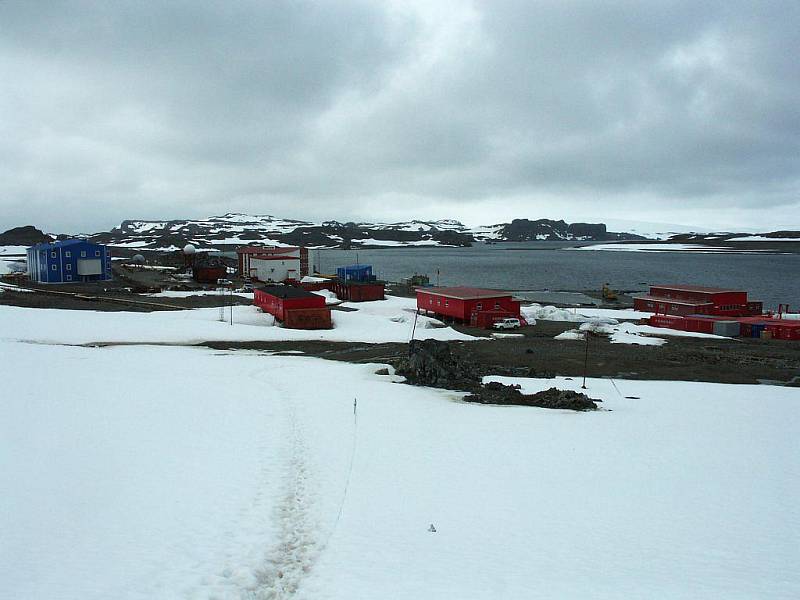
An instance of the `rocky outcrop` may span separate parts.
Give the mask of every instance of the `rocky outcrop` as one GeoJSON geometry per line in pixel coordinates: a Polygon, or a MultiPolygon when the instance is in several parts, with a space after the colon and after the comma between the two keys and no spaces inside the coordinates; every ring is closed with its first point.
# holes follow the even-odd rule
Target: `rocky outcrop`
{"type": "Polygon", "coordinates": [[[527,219],[515,219],[510,223],[500,226],[497,230],[495,239],[499,241],[510,241],[519,242],[540,240],[545,241],[575,240],[604,241],[626,239],[646,239],[641,236],[608,232],[605,223],[575,223],[569,224],[562,220],[541,219],[532,221],[527,219]]]}
{"type": "Polygon", "coordinates": [[[0,234],[0,246],[12,245],[29,246],[39,243],[52,241],[54,239],[37,228],[30,225],[10,229],[0,234]]]}
{"type": "MultiPolygon", "coordinates": [[[[453,352],[449,343],[435,340],[413,340],[410,345],[408,356],[397,362],[395,366],[397,374],[405,377],[408,383],[419,385],[470,392],[465,401],[486,404],[535,406],[544,408],[565,409],[582,411],[597,409],[596,402],[583,394],[554,388],[532,395],[525,395],[521,393],[518,386],[509,386],[494,382],[482,385],[482,373],[479,365],[453,352]]],[[[532,376],[531,370],[523,367],[524,375],[532,376]]]]}
{"type": "Polygon", "coordinates": [[[400,360],[396,366],[396,373],[405,377],[409,383],[447,389],[468,390],[479,389],[481,378],[478,366],[452,353],[448,343],[434,340],[411,340],[408,357],[400,360]]]}
{"type": "Polygon", "coordinates": [[[596,410],[598,400],[591,399],[584,394],[569,390],[560,390],[554,387],[544,391],[533,394],[522,394],[518,386],[511,386],[496,382],[490,382],[464,398],[465,401],[485,404],[530,406],[543,408],[572,410],[579,411],[596,410]]]}

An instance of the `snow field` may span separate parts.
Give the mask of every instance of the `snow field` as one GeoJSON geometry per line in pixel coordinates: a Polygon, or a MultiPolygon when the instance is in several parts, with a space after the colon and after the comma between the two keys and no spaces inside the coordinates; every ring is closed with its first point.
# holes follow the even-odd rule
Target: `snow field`
{"type": "MultiPolygon", "coordinates": [[[[393,342],[407,342],[411,337],[414,319],[414,299],[389,297],[384,301],[341,304],[355,310],[351,312],[332,311],[334,328],[330,330],[296,330],[275,326],[272,317],[253,306],[233,306],[233,327],[229,323],[230,308],[225,309],[225,322],[219,322],[219,308],[198,309],[147,313],[119,312],[114,313],[49,309],[33,309],[5,306],[0,307],[0,340],[17,340],[41,343],[58,343],[77,344],[110,343],[195,344],[207,341],[260,341],[305,340],[350,341],[370,343],[393,342]]],[[[429,317],[418,316],[415,338],[419,339],[460,340],[479,339],[458,332],[429,317]]]]}
{"type": "MultiPolygon", "coordinates": [[[[588,380],[588,395],[604,400],[602,412],[587,413],[461,403],[461,394],[397,384],[395,377],[374,375],[378,367],[245,352],[217,352],[203,348],[137,346],[86,348],[3,342],[0,376],[7,385],[7,400],[0,405],[0,484],[5,493],[0,498],[0,578],[8,598],[315,598],[795,598],[800,591],[798,569],[800,454],[797,440],[799,389],[671,382],[588,380]]],[[[580,380],[492,378],[522,385],[525,393],[552,387],[579,389],[580,380]]]]}
{"type": "Polygon", "coordinates": [[[264,561],[264,541],[276,536],[272,512],[276,500],[270,486],[279,488],[285,461],[282,416],[275,405],[263,400],[258,381],[245,377],[232,395],[226,359],[188,349],[139,347],[94,349],[3,343],[1,371],[11,387],[0,409],[0,451],[5,463],[0,472],[0,530],[4,531],[0,562],[5,598],[209,598],[214,593],[247,587],[255,582],[254,573],[264,561]],[[66,378],[57,385],[38,375],[46,369],[66,378]],[[197,368],[204,372],[198,381],[197,368]]]}
{"type": "Polygon", "coordinates": [[[630,243],[612,243],[610,244],[599,244],[570,248],[567,250],[594,251],[612,251],[635,252],[693,252],[697,253],[742,252],[757,252],[760,250],[743,250],[726,246],[713,247],[700,244],[682,243],[646,243],[642,244],[630,243]]]}

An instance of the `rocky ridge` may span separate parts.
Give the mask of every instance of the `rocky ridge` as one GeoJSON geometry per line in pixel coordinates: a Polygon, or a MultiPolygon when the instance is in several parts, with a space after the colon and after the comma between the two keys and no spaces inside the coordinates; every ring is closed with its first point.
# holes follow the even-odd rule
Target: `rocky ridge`
{"type": "Polygon", "coordinates": [[[538,240],[561,241],[603,241],[623,239],[644,239],[639,236],[607,232],[605,224],[574,223],[570,225],[564,221],[516,219],[510,223],[471,228],[455,220],[413,221],[390,223],[362,223],[333,221],[313,222],[279,218],[268,215],[246,215],[238,213],[228,214],[196,220],[173,220],[163,221],[127,220],[108,232],[101,232],[91,236],[92,241],[120,247],[147,250],[174,250],[190,242],[200,248],[226,248],[251,244],[346,248],[468,246],[477,241],[525,241],[538,240]]]}

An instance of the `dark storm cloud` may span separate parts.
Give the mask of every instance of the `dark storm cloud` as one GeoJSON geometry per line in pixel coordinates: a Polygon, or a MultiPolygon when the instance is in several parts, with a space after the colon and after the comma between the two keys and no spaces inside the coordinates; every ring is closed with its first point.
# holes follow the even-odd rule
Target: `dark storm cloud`
{"type": "Polygon", "coordinates": [[[123,218],[196,216],[238,210],[311,218],[398,218],[448,215],[474,221],[516,216],[623,217],[704,223],[723,205],[728,215],[772,227],[800,208],[797,191],[800,180],[800,66],[800,6],[796,3],[595,3],[521,2],[422,2],[58,3],[0,2],[0,196],[5,226],[35,221],[53,229],[106,227],[123,218]],[[783,210],[784,218],[770,218],[769,207],[783,210]]]}

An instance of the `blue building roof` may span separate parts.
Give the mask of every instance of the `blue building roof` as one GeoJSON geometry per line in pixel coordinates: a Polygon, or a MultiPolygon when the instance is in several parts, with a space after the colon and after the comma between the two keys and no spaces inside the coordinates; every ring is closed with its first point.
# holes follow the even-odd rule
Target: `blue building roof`
{"type": "Polygon", "coordinates": [[[51,249],[74,246],[80,244],[85,244],[95,246],[101,246],[101,244],[97,244],[81,238],[71,238],[73,239],[59,240],[52,242],[44,242],[36,244],[31,248],[36,249],[51,249]]]}

